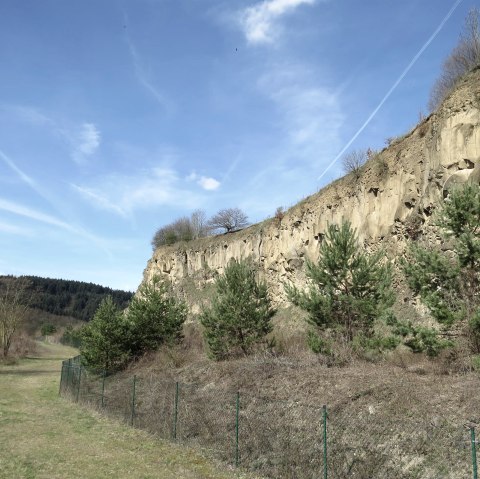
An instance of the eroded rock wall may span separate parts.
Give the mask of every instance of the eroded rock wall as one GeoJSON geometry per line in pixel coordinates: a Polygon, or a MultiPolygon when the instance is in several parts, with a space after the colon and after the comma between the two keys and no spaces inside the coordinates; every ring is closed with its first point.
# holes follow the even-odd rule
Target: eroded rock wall
{"type": "Polygon", "coordinates": [[[442,197],[444,186],[466,181],[470,176],[480,180],[480,70],[477,69],[464,80],[438,110],[405,136],[392,142],[390,146],[372,157],[365,166],[358,180],[348,174],[290,209],[281,221],[271,219],[236,233],[200,239],[189,243],[158,248],[144,271],[144,280],[148,280],[156,273],[168,278],[176,288],[185,293],[188,300],[194,307],[196,300],[188,294],[187,282],[199,290],[214,279],[215,272],[220,273],[232,258],[251,257],[258,266],[259,272],[268,282],[271,293],[277,302],[284,302],[283,282],[290,281],[300,286],[305,283],[303,264],[306,257],[315,260],[328,224],[348,220],[354,226],[367,249],[382,247],[393,257],[403,251],[408,238],[416,237],[428,225],[432,212],[442,197]]]}

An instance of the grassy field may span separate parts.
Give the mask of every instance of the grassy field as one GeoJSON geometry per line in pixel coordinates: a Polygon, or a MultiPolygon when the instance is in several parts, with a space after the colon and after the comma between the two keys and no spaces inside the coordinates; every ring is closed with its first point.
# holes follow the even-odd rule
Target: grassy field
{"type": "Polygon", "coordinates": [[[0,366],[0,478],[11,479],[55,479],[146,478],[179,479],[202,478],[223,479],[247,477],[234,472],[193,450],[154,438],[146,433],[114,422],[58,397],[58,386],[62,359],[76,355],[76,350],[58,345],[40,344],[38,357],[25,359],[15,366],[0,366]]]}

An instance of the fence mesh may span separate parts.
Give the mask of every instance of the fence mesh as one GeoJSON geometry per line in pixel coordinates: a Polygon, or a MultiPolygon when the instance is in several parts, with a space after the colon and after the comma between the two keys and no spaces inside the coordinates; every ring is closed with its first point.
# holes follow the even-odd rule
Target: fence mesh
{"type": "Polygon", "coordinates": [[[291,477],[300,479],[318,477],[318,471],[323,470],[323,451],[322,408],[286,401],[273,401],[269,399],[256,397],[243,394],[241,398],[240,419],[241,446],[240,453],[241,464],[271,477],[291,477]]]}
{"type": "Polygon", "coordinates": [[[437,414],[431,417],[413,417],[409,414],[382,417],[382,421],[377,421],[375,417],[376,413],[372,406],[360,405],[356,407],[351,405],[329,410],[328,423],[329,469],[332,477],[341,479],[354,477],[361,478],[374,478],[395,477],[400,479],[415,478],[429,479],[466,478],[472,477],[471,453],[468,430],[460,424],[452,424],[437,414]]]}
{"type": "Polygon", "coordinates": [[[81,364],[81,357],[63,361],[59,392],[61,396],[97,409],[109,416],[164,438],[209,449],[227,463],[249,469],[266,477],[299,479],[328,478],[336,479],[353,478],[383,479],[387,477],[429,479],[477,479],[476,458],[475,423],[453,422],[439,410],[419,415],[414,413],[415,404],[405,408],[405,400],[397,402],[395,396],[373,406],[359,398],[351,398],[332,407],[304,404],[293,401],[281,401],[223,389],[213,384],[186,384],[164,379],[154,375],[134,377],[120,374],[113,376],[87,370],[81,364]],[[396,414],[383,414],[382,408],[390,408],[396,414]]]}

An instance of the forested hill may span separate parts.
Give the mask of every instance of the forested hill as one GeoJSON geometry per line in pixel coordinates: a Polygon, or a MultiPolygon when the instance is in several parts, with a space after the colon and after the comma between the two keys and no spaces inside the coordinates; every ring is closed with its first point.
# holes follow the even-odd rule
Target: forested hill
{"type": "Polygon", "coordinates": [[[92,318],[98,306],[103,298],[110,295],[118,306],[125,308],[132,297],[133,293],[121,290],[114,290],[110,288],[94,284],[79,281],[45,278],[33,276],[0,276],[0,287],[11,281],[17,282],[24,288],[29,306],[57,315],[70,316],[81,320],[88,321],[92,318]]]}

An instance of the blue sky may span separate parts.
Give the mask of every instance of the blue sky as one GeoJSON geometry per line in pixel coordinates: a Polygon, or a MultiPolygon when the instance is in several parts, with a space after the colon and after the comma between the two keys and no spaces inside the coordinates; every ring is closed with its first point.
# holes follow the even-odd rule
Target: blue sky
{"type": "Polygon", "coordinates": [[[408,131],[426,109],[429,91],[447,54],[456,43],[467,11],[479,3],[472,0],[235,0],[1,0],[0,13],[0,274],[26,274],[89,281],[117,288],[136,290],[151,252],[150,240],[157,228],[200,207],[210,216],[223,207],[241,207],[253,223],[272,215],[278,206],[289,207],[342,174],[341,162],[332,163],[344,149],[383,148],[385,139],[408,131]],[[426,46],[414,65],[410,62],[426,46]],[[381,108],[366,122],[383,100],[381,108]]]}

